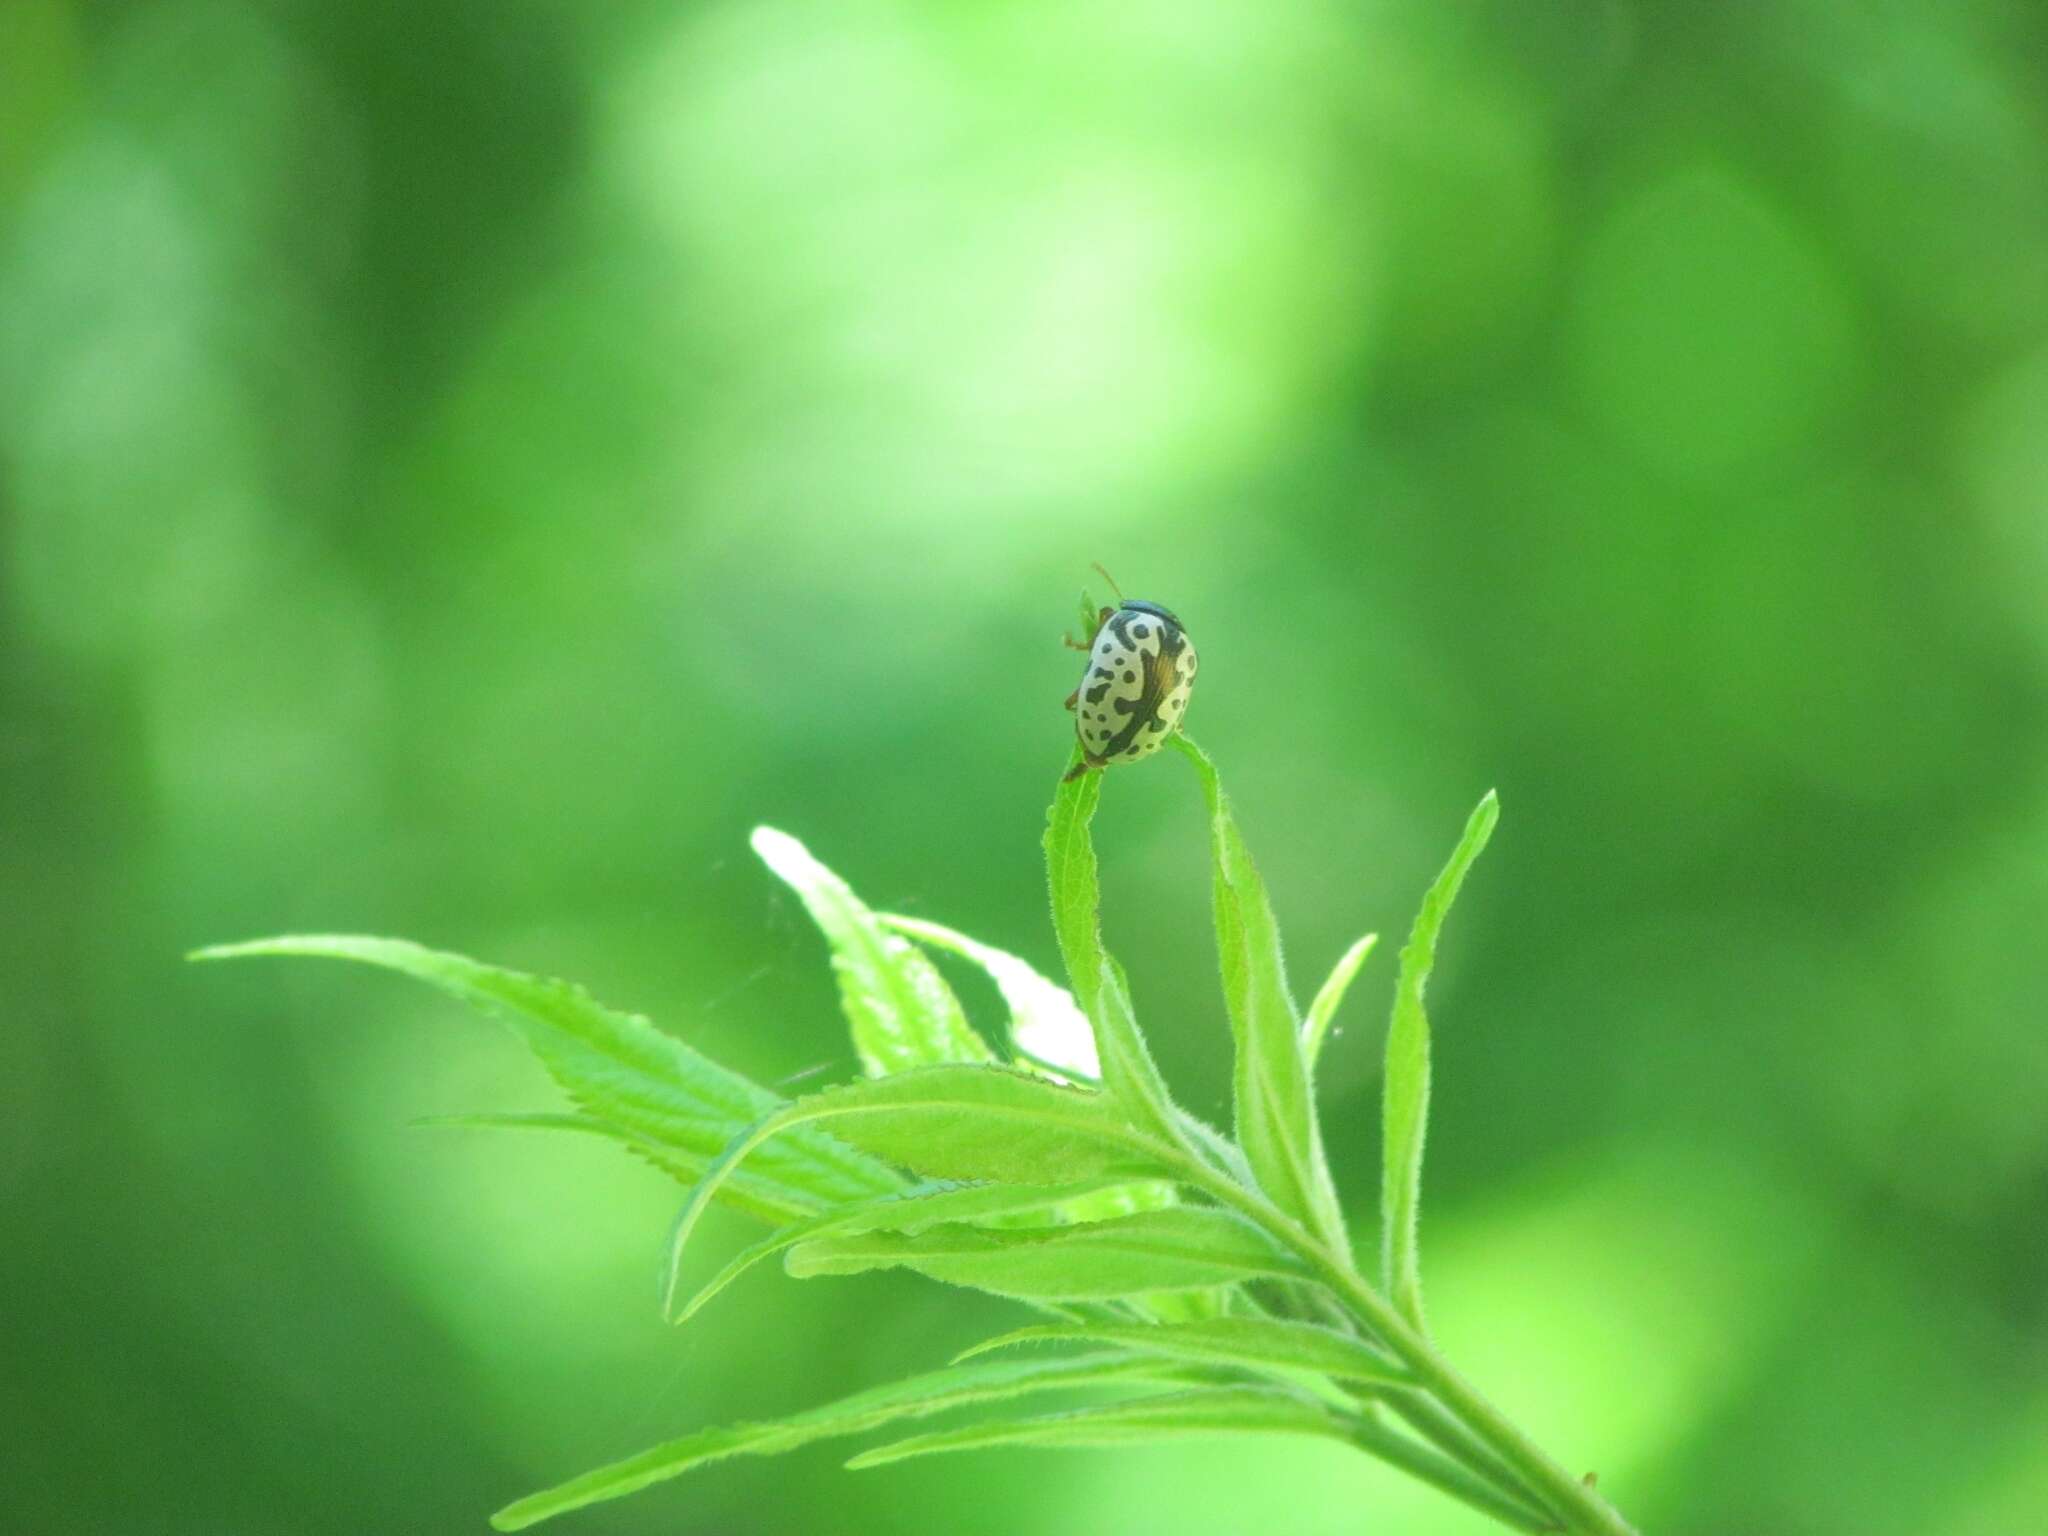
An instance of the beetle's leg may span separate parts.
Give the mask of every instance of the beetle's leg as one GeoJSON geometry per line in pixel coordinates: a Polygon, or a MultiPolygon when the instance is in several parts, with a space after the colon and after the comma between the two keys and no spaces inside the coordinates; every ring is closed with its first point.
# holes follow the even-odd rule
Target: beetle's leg
{"type": "Polygon", "coordinates": [[[1074,650],[1086,652],[1090,650],[1091,646],[1089,642],[1074,639],[1070,633],[1062,637],[1065,647],[1074,650]]]}
{"type": "Polygon", "coordinates": [[[1078,688],[1065,699],[1063,707],[1070,712],[1076,710],[1080,692],[1078,688]]]}
{"type": "Polygon", "coordinates": [[[1084,752],[1083,760],[1075,765],[1063,778],[1061,782],[1072,782],[1088,772],[1100,770],[1107,760],[1084,752]]]}

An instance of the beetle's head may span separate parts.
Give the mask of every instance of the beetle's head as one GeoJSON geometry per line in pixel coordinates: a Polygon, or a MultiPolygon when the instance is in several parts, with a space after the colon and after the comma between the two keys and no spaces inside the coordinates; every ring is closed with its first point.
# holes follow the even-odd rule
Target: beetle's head
{"type": "Polygon", "coordinates": [[[1162,605],[1146,601],[1136,600],[1123,600],[1119,605],[1121,610],[1138,612],[1156,616],[1180,628],[1184,627],[1174,613],[1162,605]]]}

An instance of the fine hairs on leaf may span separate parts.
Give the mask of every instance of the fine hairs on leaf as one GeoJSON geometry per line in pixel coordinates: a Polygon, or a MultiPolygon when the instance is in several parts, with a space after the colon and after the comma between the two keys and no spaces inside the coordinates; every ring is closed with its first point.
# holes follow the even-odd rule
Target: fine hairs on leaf
{"type": "MultiPolygon", "coordinates": [[[[1102,1083],[1134,1124],[1168,1144],[1178,1143],[1180,1136],[1178,1112],[1138,1028],[1127,979],[1106,948],[1101,934],[1099,872],[1091,832],[1105,774],[1088,772],[1058,784],[1044,839],[1055,931],[1074,997],[1093,1027],[1102,1083]]],[[[1078,745],[1072,761],[1081,761],[1078,745]]]]}
{"type": "Polygon", "coordinates": [[[1382,1197],[1383,1285],[1394,1303],[1415,1328],[1424,1326],[1418,1243],[1418,1213],[1430,1085],[1430,1033],[1423,997],[1434,964],[1437,939],[1466,875],[1490,837],[1498,817],[1497,797],[1490,790],[1474,811],[1451,858],[1426,895],[1408,941],[1401,954],[1392,1018],[1388,1032],[1383,1090],[1383,1184],[1382,1197]]]}
{"type": "Polygon", "coordinates": [[[1176,734],[1173,744],[1194,764],[1200,776],[1209,812],[1213,871],[1213,915],[1224,991],[1235,1038],[1235,1104],[1237,1137],[1264,1191],[1286,1212],[1304,1224],[1336,1252],[1350,1247],[1335,1189],[1325,1158],[1303,1050],[1302,1028],[1288,984],[1278,927],[1263,883],[1247,849],[1213,763],[1188,737],[1176,734]]]}
{"type": "Polygon", "coordinates": [[[1198,1121],[1173,1101],[1138,1023],[1130,982],[1102,939],[1100,873],[1091,831],[1107,773],[1062,779],[1043,836],[1055,936],[1068,978],[1064,988],[1015,955],[928,920],[878,915],[792,836],[760,827],[752,846],[803,902],[826,940],[863,1077],[791,1101],[717,1064],[643,1018],[610,1010],[572,987],[389,938],[302,935],[200,952],[200,957],[315,956],[380,967],[429,984],[512,1026],[570,1101],[566,1109],[440,1117],[449,1126],[574,1132],[608,1139],[689,1186],[669,1243],[663,1311],[683,1320],[767,1258],[800,1280],[891,1269],[1012,1299],[1037,1315],[944,1367],[773,1420],[696,1430],[507,1505],[491,1523],[509,1531],[627,1494],[729,1456],[764,1455],[951,1412],[968,1419],[856,1454],[852,1468],[1000,1446],[1111,1446],[1224,1434],[1298,1434],[1338,1442],[1437,1489],[1506,1529],[1559,1536],[1636,1536],[1605,1496],[1537,1446],[1448,1363],[1425,1331],[1415,1232],[1431,1068],[1425,991],[1448,910],[1497,817],[1489,794],[1417,914],[1396,978],[1383,1086],[1382,1265],[1369,1279],[1351,1250],[1312,1100],[1313,1066],[1374,942],[1352,944],[1302,1014],[1290,992],[1275,912],[1212,761],[1181,737],[1204,791],[1217,959],[1234,1047],[1235,1138],[1198,1121]],[[686,1246],[714,1200],[767,1225],[685,1295],[680,1283],[686,1246]],[[1008,1026],[978,1031],[926,950],[977,965],[997,986],[1008,1026]],[[1030,1415],[995,1406],[1042,1393],[1065,1399],[1030,1415]]]}

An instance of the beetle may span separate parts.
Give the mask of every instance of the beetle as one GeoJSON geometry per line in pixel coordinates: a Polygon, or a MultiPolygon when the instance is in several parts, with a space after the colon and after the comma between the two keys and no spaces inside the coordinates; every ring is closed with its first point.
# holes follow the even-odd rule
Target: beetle
{"type": "Polygon", "coordinates": [[[1067,780],[1112,764],[1137,761],[1157,751],[1178,727],[1185,711],[1198,665],[1197,652],[1178,616],[1161,604],[1121,598],[1116,607],[1102,607],[1092,615],[1093,635],[1086,643],[1067,638],[1068,647],[1088,652],[1088,664],[1079,687],[1064,703],[1073,712],[1084,759],[1067,774],[1067,780]]]}

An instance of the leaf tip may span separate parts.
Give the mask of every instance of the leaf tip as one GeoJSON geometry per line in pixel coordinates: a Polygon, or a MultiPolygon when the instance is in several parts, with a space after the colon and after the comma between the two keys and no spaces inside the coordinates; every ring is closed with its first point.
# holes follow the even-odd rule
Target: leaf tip
{"type": "Polygon", "coordinates": [[[676,1326],[684,1320],[678,1313],[676,1304],[681,1281],[681,1264],[683,1252],[694,1223],[696,1195],[694,1188],[678,1214],[671,1231],[659,1289],[659,1308],[663,1321],[676,1326]]]}
{"type": "Polygon", "coordinates": [[[980,1341],[956,1353],[949,1362],[950,1365],[958,1365],[1002,1347],[1014,1341],[1009,1335],[980,1341]]]}
{"type": "Polygon", "coordinates": [[[673,1325],[680,1326],[690,1321],[708,1302],[716,1292],[714,1287],[699,1288],[680,1309],[668,1319],[673,1325]]]}
{"type": "Polygon", "coordinates": [[[752,829],[749,835],[749,845],[757,855],[772,866],[778,857],[801,851],[803,846],[791,835],[769,825],[761,824],[752,829]]]}
{"type": "Polygon", "coordinates": [[[243,957],[264,953],[267,946],[275,940],[254,940],[208,945],[186,951],[183,957],[187,962],[206,962],[243,957]]]}
{"type": "Polygon", "coordinates": [[[1495,828],[1499,818],[1499,801],[1497,791],[1490,788],[1477,804],[1468,820],[1465,838],[1474,856],[1485,847],[1495,828]]]}

